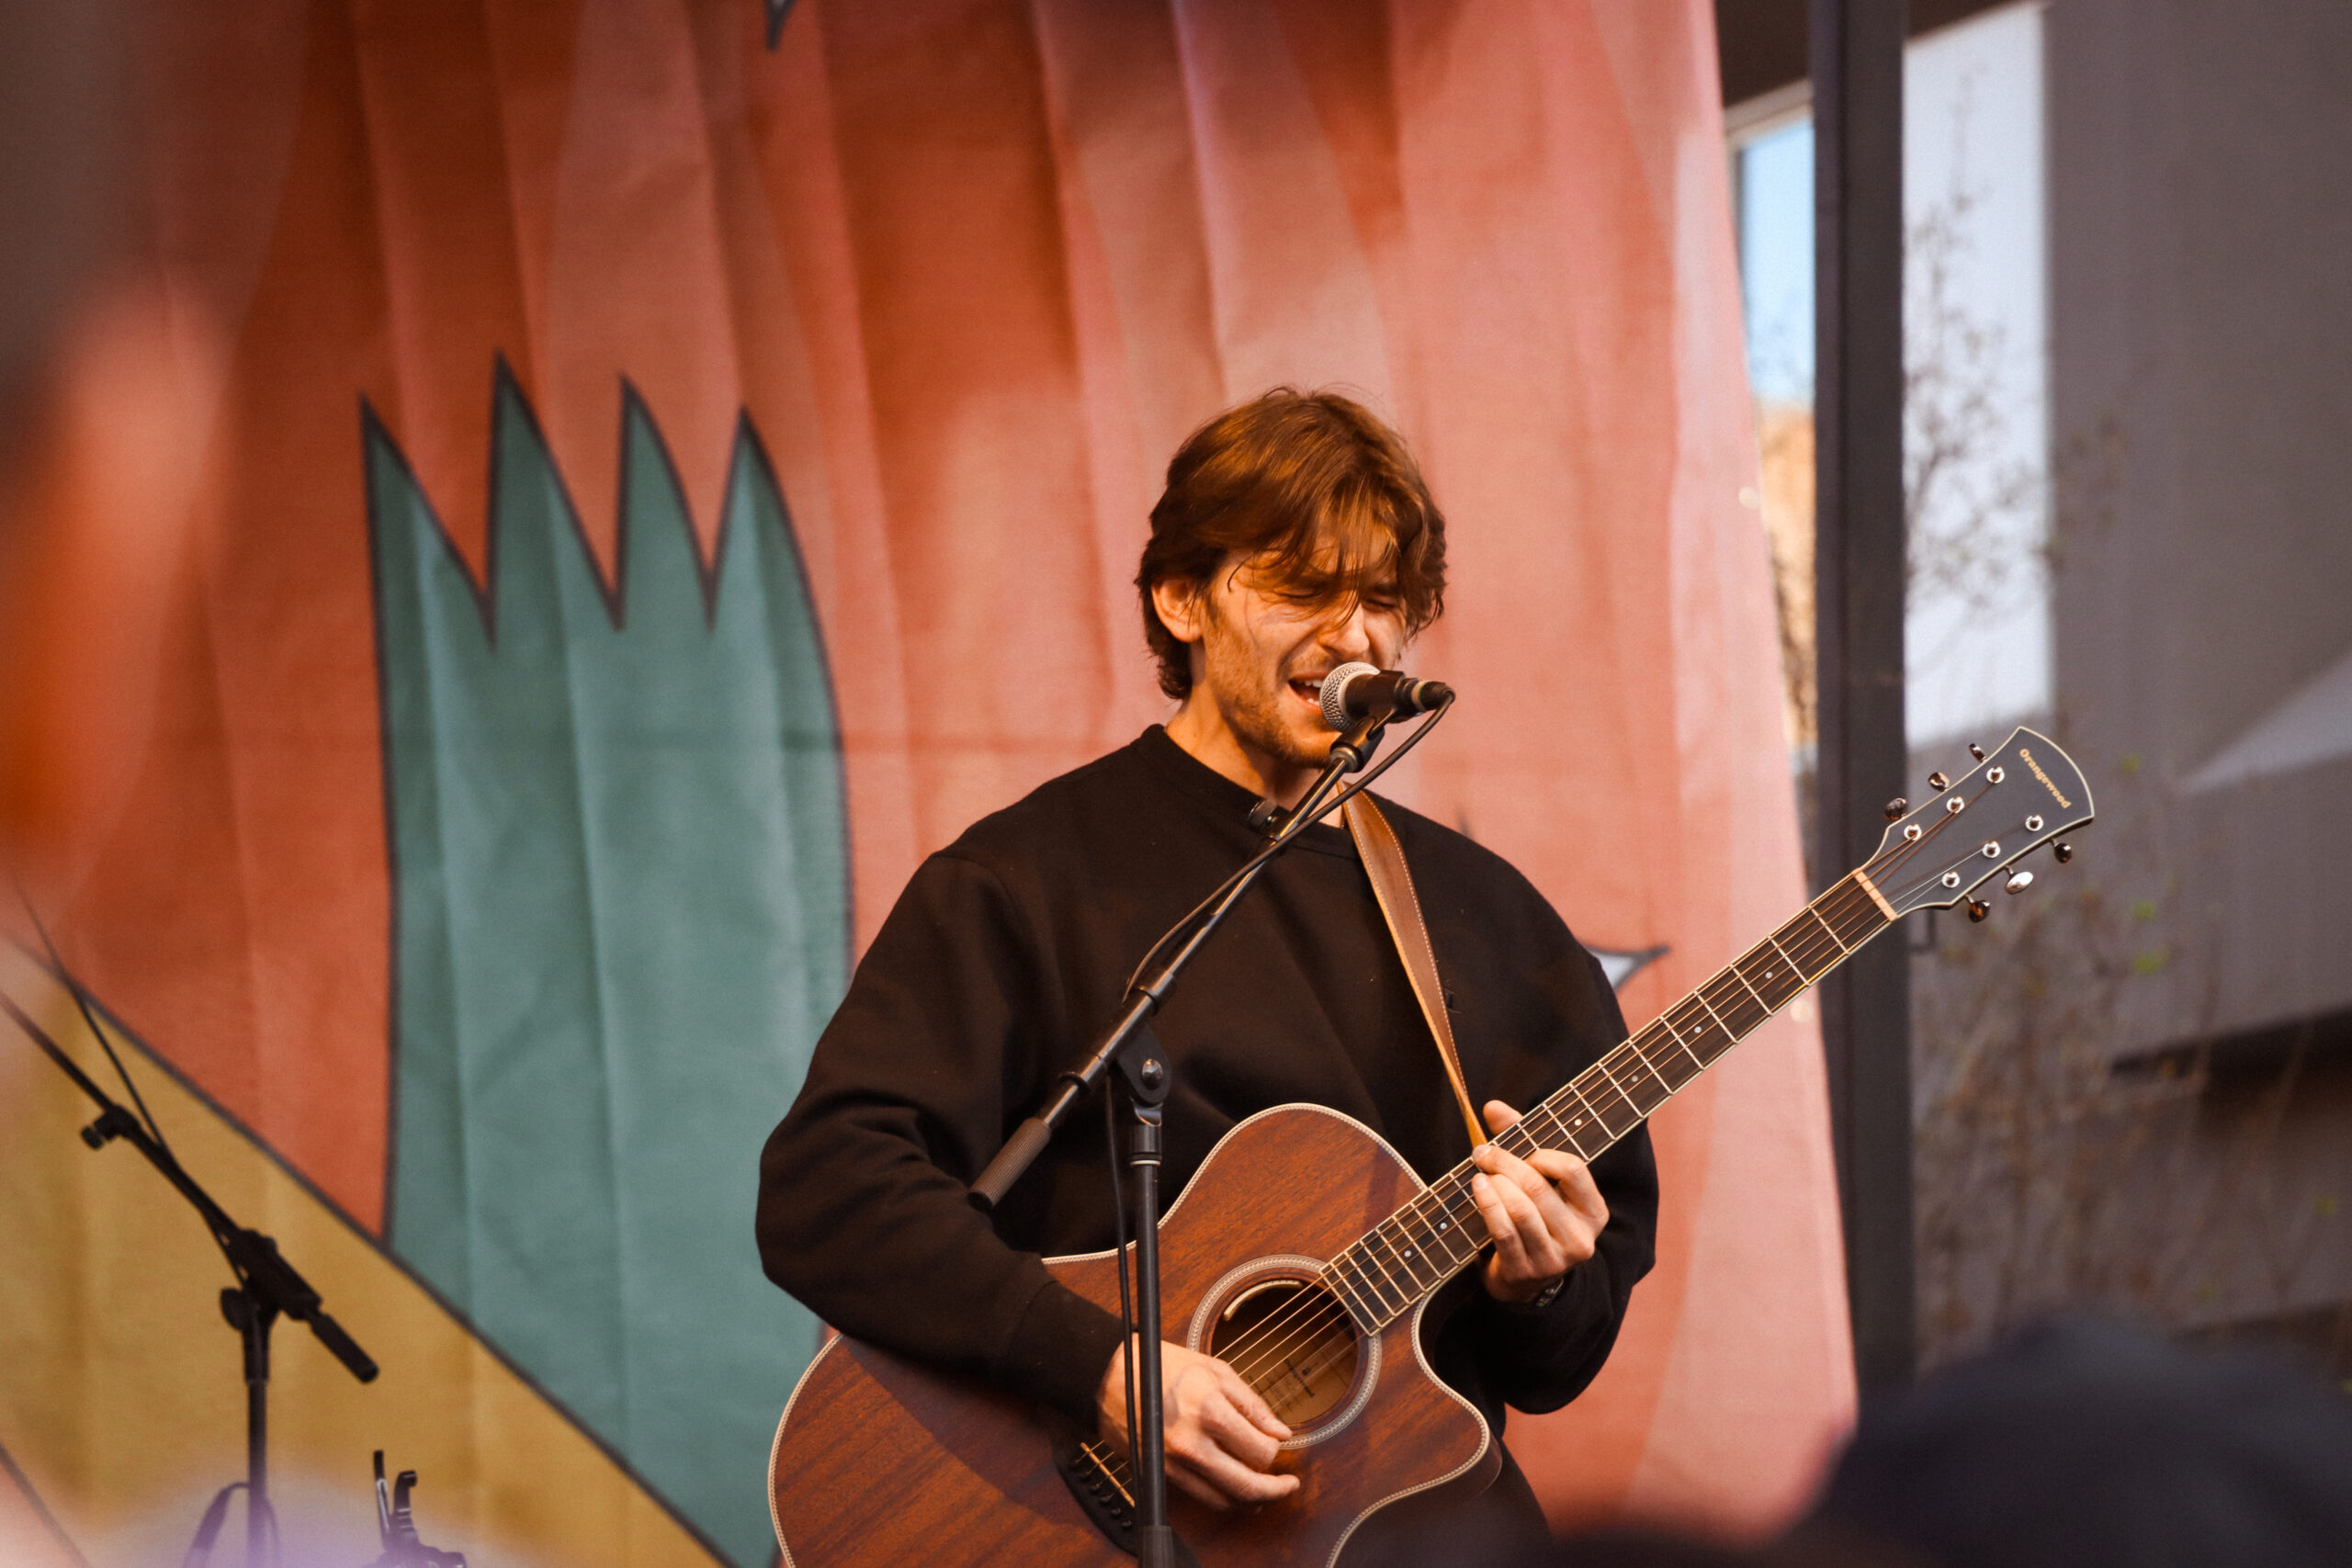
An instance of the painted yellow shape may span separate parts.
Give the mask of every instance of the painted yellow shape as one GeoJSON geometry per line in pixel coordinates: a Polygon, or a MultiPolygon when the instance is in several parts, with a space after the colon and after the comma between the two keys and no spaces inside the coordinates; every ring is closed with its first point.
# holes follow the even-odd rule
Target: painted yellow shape
{"type": "MultiPolygon", "coordinates": [[[[612,1459],[357,1228],[147,1053],[116,1032],[113,1038],[180,1160],[239,1222],[274,1235],[333,1314],[384,1369],[374,1384],[360,1385],[298,1324],[280,1324],[275,1337],[270,1424],[272,1479],[289,1563],[365,1563],[378,1555],[369,1456],[383,1448],[390,1470],[418,1470],[417,1525],[424,1540],[489,1568],[716,1568],[718,1560],[612,1459]]],[[[62,1072],[0,1015],[0,1443],[95,1568],[178,1560],[211,1491],[244,1473],[244,1404],[239,1338],[220,1316],[219,1292],[232,1279],[194,1211],[128,1145],[88,1151],[76,1134],[95,1111],[62,1072]]],[[[0,958],[0,986],[118,1100],[128,1100],[65,992],[44,970],[12,950],[0,958]]],[[[234,1516],[215,1562],[243,1561],[241,1526],[234,1516]]]]}

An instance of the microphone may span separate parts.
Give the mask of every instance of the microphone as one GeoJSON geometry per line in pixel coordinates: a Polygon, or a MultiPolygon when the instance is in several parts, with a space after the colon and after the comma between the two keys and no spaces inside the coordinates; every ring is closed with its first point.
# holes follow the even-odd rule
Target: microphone
{"type": "Polygon", "coordinates": [[[1344,663],[1329,672],[1319,689],[1320,708],[1327,723],[1335,730],[1346,732],[1355,721],[1370,717],[1394,718],[1430,712],[1453,698],[1453,689],[1440,682],[1414,678],[1398,671],[1380,670],[1367,662],[1344,663]]]}

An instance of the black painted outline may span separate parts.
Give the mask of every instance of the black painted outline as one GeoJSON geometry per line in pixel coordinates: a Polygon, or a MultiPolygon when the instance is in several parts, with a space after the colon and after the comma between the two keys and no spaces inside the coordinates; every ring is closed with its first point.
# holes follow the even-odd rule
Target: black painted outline
{"type": "Polygon", "coordinates": [[[25,1498],[56,1543],[79,1568],[91,1568],[89,1562],[51,1510],[29,1478],[9,1452],[4,1443],[0,1443],[0,1471],[5,1471],[25,1498]]]}
{"type": "Polygon", "coordinates": [[[803,611],[813,634],[817,667],[833,731],[832,755],[842,835],[843,971],[845,977],[854,972],[856,916],[851,794],[846,773],[847,740],[830,650],[806,553],[800,543],[790,502],[772,459],[746,408],[739,412],[734,451],[729,467],[713,556],[711,604],[714,627],[720,571],[730,524],[726,498],[732,496],[741,468],[746,462],[753,465],[778,503],[785,546],[791,553],[803,611]]]}
{"type": "MultiPolygon", "coordinates": [[[[458,1324],[497,1361],[582,1435],[720,1565],[732,1560],[618,1451],[556,1397],[390,1247],[398,1177],[401,1012],[401,877],[397,846],[393,738],[390,732],[390,663],[385,643],[381,548],[384,527],[369,477],[369,439],[379,439],[416,497],[477,606],[490,646],[495,651],[499,544],[497,489],[503,457],[498,398],[511,391],[552,473],[572,532],[616,630],[624,630],[628,513],[628,413],[639,409],[681,502],[679,510],[703,592],[707,630],[713,630],[731,519],[729,503],[743,463],[753,463],[777,500],[785,545],[791,552],[834,734],[833,761],[842,836],[843,973],[854,971],[855,952],[854,843],[846,767],[846,740],[828,639],[788,495],[747,408],[741,407],[709,558],[706,562],[693,529],[691,506],[658,421],[628,378],[623,378],[614,579],[608,585],[586,537],[581,513],[535,410],[502,350],[493,355],[485,502],[484,570],[477,581],[401,444],[362,395],[359,479],[365,514],[377,674],[388,916],[386,1134],[381,1237],[372,1235],[261,1138],[164,1059],[93,997],[92,1006],[144,1055],[235,1131],[458,1324]]],[[[771,49],[793,0],[769,0],[771,49]]],[[[767,1561],[781,1564],[780,1546],[767,1561]]]]}
{"type": "Polygon", "coordinates": [[[695,531],[693,508],[679,468],[657,421],[632,381],[625,375],[620,378],[621,410],[617,491],[616,497],[615,581],[612,600],[615,630],[626,630],[623,612],[628,586],[628,550],[634,459],[630,439],[630,414],[635,413],[650,436],[662,474],[675,497],[704,608],[707,633],[714,629],[720,553],[726,522],[726,495],[720,496],[718,533],[721,537],[707,563],[695,531]]]}

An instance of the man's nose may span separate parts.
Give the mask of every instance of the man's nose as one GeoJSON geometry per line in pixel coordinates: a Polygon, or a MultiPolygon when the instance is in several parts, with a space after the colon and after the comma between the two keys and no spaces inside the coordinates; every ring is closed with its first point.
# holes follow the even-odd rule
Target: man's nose
{"type": "Polygon", "coordinates": [[[1327,624],[1320,640],[1324,650],[1337,663],[1358,661],[1377,663],[1369,634],[1367,612],[1360,602],[1346,613],[1327,624]]]}

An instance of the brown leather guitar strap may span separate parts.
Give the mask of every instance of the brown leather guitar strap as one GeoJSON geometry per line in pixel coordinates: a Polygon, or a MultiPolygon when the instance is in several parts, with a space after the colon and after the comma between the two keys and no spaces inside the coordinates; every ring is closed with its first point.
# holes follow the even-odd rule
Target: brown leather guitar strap
{"type": "Polygon", "coordinates": [[[1369,794],[1358,794],[1341,808],[1415,995],[1436,1043],[1474,1148],[1490,1139],[1472,1106],[1456,1049],[1443,991],[1421,908],[1398,839],[1369,794]]]}

